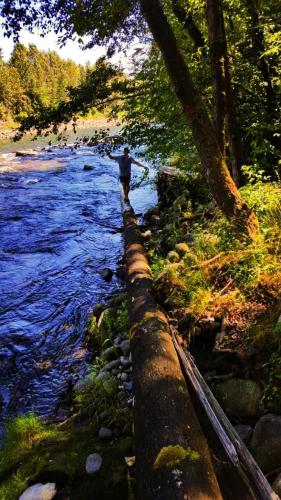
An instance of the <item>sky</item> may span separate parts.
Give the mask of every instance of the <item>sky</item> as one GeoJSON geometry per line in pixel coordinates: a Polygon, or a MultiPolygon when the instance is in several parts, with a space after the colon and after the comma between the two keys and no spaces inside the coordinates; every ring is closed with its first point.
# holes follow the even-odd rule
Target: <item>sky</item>
{"type": "MultiPolygon", "coordinates": [[[[68,41],[64,47],[60,48],[57,43],[57,38],[54,33],[50,33],[43,38],[38,35],[29,33],[23,29],[20,36],[20,42],[25,45],[32,44],[36,45],[39,50],[54,50],[62,57],[66,59],[71,59],[80,64],[84,64],[89,61],[93,65],[98,58],[105,54],[105,48],[97,47],[83,51],[79,46],[78,42],[68,41]]],[[[0,27],[0,47],[3,51],[4,59],[8,60],[12,51],[14,43],[11,39],[4,37],[3,31],[0,27]]]]}

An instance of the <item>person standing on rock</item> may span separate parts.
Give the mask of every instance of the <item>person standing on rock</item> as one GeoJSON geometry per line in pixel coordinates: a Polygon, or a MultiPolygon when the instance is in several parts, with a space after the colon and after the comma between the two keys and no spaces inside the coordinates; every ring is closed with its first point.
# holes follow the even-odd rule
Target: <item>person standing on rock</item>
{"type": "Polygon", "coordinates": [[[125,147],[122,155],[115,156],[108,152],[108,157],[113,160],[117,161],[119,165],[119,178],[123,188],[124,194],[124,201],[127,202],[129,201],[128,196],[130,187],[131,173],[131,165],[134,164],[147,170],[148,168],[130,156],[129,148],[125,147]]]}

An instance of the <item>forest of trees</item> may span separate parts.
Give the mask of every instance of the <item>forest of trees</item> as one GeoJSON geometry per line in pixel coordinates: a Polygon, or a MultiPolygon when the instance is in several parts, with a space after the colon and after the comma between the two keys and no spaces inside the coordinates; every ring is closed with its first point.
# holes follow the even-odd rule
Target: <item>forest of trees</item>
{"type": "Polygon", "coordinates": [[[0,54],[0,120],[19,119],[35,111],[39,106],[54,106],[67,97],[67,87],[76,87],[82,80],[85,76],[86,68],[70,60],[65,60],[59,57],[57,53],[53,51],[44,52],[37,49],[35,45],[24,46],[23,44],[17,43],[14,48],[8,63],[4,61],[0,54]]]}

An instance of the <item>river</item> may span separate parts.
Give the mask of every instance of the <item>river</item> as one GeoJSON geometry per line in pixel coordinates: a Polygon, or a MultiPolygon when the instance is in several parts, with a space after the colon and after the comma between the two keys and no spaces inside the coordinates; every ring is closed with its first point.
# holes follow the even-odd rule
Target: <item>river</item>
{"type": "MultiPolygon", "coordinates": [[[[84,347],[84,329],[92,307],[122,286],[115,274],[110,282],[106,282],[99,273],[106,267],[116,271],[123,251],[122,223],[117,163],[96,154],[93,148],[52,147],[38,150],[35,156],[16,157],[14,151],[23,147],[7,144],[2,147],[0,158],[0,229],[1,233],[0,278],[1,299],[0,308],[0,404],[2,419],[21,412],[34,411],[43,416],[53,414],[59,398],[65,391],[70,377],[75,382],[79,373],[87,372],[91,355],[84,347]],[[92,171],[83,171],[85,164],[94,166],[92,171]]],[[[156,194],[152,181],[153,171],[149,180],[131,192],[130,200],[137,213],[142,213],[156,202],[156,194]]],[[[139,177],[142,173],[141,169],[133,168],[134,177],[139,177]]],[[[37,144],[25,141],[25,147],[33,147],[37,144]]]]}

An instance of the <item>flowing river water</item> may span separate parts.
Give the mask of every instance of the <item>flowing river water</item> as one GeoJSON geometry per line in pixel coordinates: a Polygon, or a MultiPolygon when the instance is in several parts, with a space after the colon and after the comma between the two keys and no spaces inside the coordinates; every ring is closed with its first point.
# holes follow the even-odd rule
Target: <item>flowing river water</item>
{"type": "MultiPolygon", "coordinates": [[[[0,156],[0,224],[1,238],[0,261],[0,407],[2,418],[18,413],[32,411],[45,416],[53,413],[59,398],[66,389],[69,378],[76,380],[79,373],[87,371],[90,355],[83,345],[85,326],[92,307],[121,286],[115,274],[108,284],[99,273],[106,267],[116,271],[123,251],[122,222],[117,164],[106,158],[98,156],[92,148],[52,147],[38,150],[35,156],[15,157],[16,147],[6,146],[0,156]],[[92,171],[83,171],[84,164],[94,166],[92,171]]],[[[156,194],[152,182],[148,181],[130,193],[131,202],[137,213],[142,213],[156,202],[156,194]]],[[[134,176],[142,175],[141,169],[133,168],[134,176]]]]}

